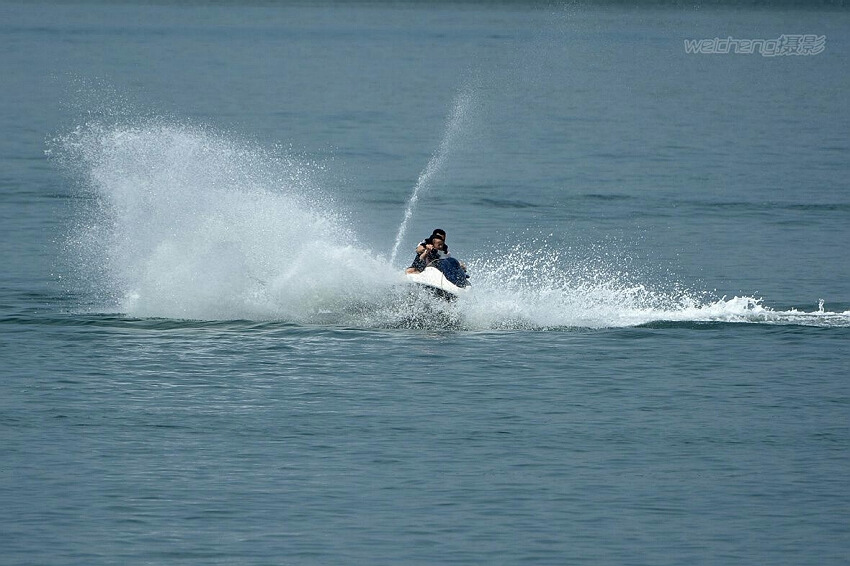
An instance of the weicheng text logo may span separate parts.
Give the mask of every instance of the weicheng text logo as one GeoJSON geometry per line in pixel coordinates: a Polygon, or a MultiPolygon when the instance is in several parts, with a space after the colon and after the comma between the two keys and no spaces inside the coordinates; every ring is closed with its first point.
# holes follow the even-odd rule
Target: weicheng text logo
{"type": "Polygon", "coordinates": [[[685,50],[687,54],[752,54],[757,53],[767,57],[799,55],[803,56],[818,55],[826,49],[826,36],[811,34],[784,34],[775,39],[738,39],[730,37],[720,38],[684,40],[685,50]]]}

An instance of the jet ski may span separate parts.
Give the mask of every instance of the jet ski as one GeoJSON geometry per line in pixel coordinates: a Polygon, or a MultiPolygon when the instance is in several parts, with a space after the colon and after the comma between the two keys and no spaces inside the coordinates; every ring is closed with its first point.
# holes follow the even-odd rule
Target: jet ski
{"type": "Polygon", "coordinates": [[[405,274],[407,280],[432,292],[438,297],[449,300],[453,300],[469,290],[470,286],[468,274],[459,261],[451,257],[445,257],[432,262],[421,272],[405,274]]]}

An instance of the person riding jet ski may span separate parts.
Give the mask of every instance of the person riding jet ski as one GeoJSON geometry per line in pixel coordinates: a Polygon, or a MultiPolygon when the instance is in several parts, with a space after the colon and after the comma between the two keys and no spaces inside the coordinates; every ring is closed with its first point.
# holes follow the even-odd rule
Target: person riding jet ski
{"type": "Polygon", "coordinates": [[[444,258],[449,255],[449,249],[445,242],[446,234],[444,230],[436,228],[429,237],[419,243],[416,250],[416,254],[411,265],[406,271],[407,274],[421,272],[429,265],[436,261],[444,258]]]}
{"type": "Polygon", "coordinates": [[[445,298],[451,298],[457,296],[469,286],[468,276],[465,265],[449,256],[448,247],[445,243],[445,232],[440,229],[435,229],[431,236],[419,244],[412,265],[406,269],[407,277],[413,282],[437,290],[439,295],[445,298]]]}

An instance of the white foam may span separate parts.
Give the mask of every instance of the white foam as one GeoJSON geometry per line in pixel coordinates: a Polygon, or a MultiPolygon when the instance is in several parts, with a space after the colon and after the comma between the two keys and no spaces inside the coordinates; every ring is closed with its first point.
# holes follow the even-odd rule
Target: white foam
{"type": "Polygon", "coordinates": [[[400,288],[401,273],[372,251],[364,249],[330,198],[311,183],[311,169],[294,160],[202,128],[155,121],[136,125],[88,125],[58,140],[54,157],[81,176],[85,199],[70,240],[73,257],[90,291],[102,301],[102,310],[138,317],[213,320],[273,320],[382,328],[533,329],[574,327],[597,328],[624,327],[657,322],[735,322],[850,327],[850,313],[826,312],[822,306],[814,312],[772,310],[755,297],[707,299],[701,294],[660,289],[600,263],[568,262],[538,242],[524,242],[496,260],[467,258],[474,288],[452,305],[432,301],[429,295],[400,288]]]}
{"type": "Polygon", "coordinates": [[[584,328],[606,328],[629,327],[659,322],[687,323],[692,322],[709,322],[786,324],[816,326],[850,326],[850,312],[825,312],[822,300],[817,311],[775,310],[765,306],[763,300],[755,297],[711,298],[704,293],[678,289],[676,284],[655,288],[635,280],[635,276],[614,270],[597,262],[566,262],[554,251],[543,246],[533,247],[518,245],[495,259],[469,262],[476,286],[458,301],[458,306],[467,326],[474,328],[535,329],[575,327],[584,328]]]}
{"type": "Polygon", "coordinates": [[[374,293],[388,280],[389,267],[368,250],[352,247],[353,234],[320,191],[310,185],[310,171],[296,162],[198,128],[169,124],[147,124],[139,126],[106,127],[95,125],[80,129],[62,140],[65,156],[85,171],[85,187],[95,198],[96,206],[89,208],[75,238],[80,260],[102,275],[92,283],[102,297],[111,297],[117,310],[133,316],[204,319],[276,319],[305,320],[326,304],[336,304],[351,295],[374,293]]]}

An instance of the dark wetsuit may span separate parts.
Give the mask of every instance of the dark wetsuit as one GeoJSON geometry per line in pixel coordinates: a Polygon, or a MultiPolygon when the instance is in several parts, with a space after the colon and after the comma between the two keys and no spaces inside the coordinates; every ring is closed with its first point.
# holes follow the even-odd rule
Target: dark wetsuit
{"type": "MultiPolygon", "coordinates": [[[[415,269],[420,272],[424,270],[427,265],[445,255],[448,255],[448,247],[444,242],[441,250],[430,249],[424,260],[420,258],[421,253],[416,253],[413,261],[410,267],[415,269]]],[[[431,238],[427,238],[418,245],[424,247],[431,242],[431,238]]]]}

